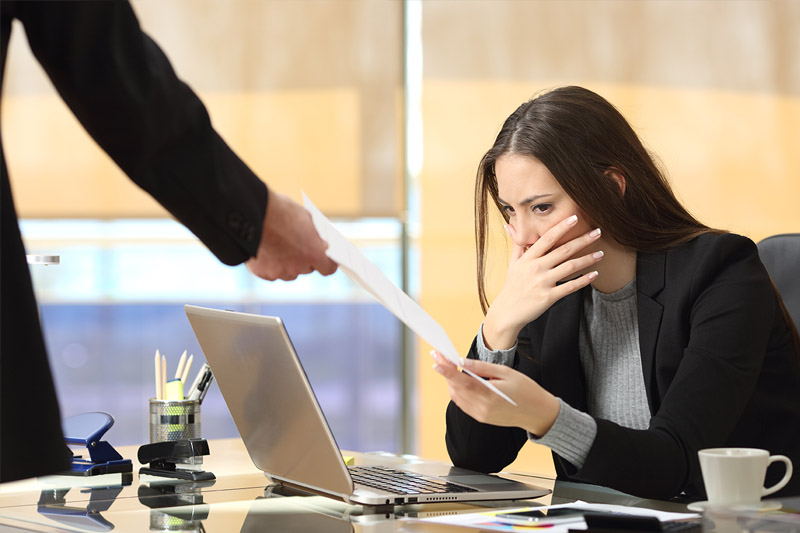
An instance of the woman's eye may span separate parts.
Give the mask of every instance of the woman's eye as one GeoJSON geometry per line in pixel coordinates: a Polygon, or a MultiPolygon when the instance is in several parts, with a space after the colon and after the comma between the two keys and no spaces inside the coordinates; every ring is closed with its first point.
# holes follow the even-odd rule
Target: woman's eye
{"type": "Polygon", "coordinates": [[[514,214],[514,208],[508,205],[506,205],[502,207],[502,212],[507,215],[510,216],[514,214]]]}
{"type": "Polygon", "coordinates": [[[545,204],[537,204],[533,206],[531,208],[534,213],[542,214],[547,212],[552,208],[552,204],[547,203],[545,204]]]}

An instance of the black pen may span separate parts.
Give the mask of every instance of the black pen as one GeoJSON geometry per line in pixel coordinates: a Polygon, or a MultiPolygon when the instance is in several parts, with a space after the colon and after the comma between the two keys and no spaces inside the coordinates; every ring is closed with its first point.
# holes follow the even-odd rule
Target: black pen
{"type": "Polygon", "coordinates": [[[213,374],[210,368],[206,365],[204,368],[204,373],[196,387],[192,390],[187,398],[189,400],[199,400],[201,404],[208,391],[209,386],[213,378],[213,374]]]}
{"type": "Polygon", "coordinates": [[[210,371],[210,367],[207,363],[203,363],[191,385],[186,391],[186,399],[189,400],[197,399],[198,395],[198,388],[200,384],[203,380],[208,372],[210,371]]]}

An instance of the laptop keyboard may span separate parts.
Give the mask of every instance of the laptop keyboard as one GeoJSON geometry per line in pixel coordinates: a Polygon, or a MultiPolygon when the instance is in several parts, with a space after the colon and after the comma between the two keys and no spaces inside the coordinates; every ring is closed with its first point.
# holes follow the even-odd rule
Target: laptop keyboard
{"type": "Polygon", "coordinates": [[[476,492],[477,489],[445,481],[441,479],[406,471],[397,470],[385,467],[372,466],[374,467],[349,467],[350,473],[355,483],[369,487],[397,494],[424,494],[466,492],[476,492]]]}

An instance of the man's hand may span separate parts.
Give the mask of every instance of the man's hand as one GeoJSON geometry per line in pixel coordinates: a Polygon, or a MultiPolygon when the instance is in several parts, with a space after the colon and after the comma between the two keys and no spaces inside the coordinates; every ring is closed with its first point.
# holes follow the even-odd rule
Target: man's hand
{"type": "Polygon", "coordinates": [[[314,226],[310,214],[301,206],[288,197],[270,190],[266,214],[257,255],[246,262],[248,269],[257,276],[272,281],[279,279],[290,281],[296,279],[298,275],[318,271],[323,275],[330,275],[336,271],[338,265],[326,255],[327,244],[321,239],[314,226]]]}

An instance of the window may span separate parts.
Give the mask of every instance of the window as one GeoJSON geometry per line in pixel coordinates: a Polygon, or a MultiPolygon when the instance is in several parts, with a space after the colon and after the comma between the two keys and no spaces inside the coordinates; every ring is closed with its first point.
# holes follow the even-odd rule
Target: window
{"type": "MultiPolygon", "coordinates": [[[[266,282],[251,275],[244,266],[226,268],[182,225],[169,220],[27,220],[20,223],[28,252],[60,255],[59,266],[30,265],[63,417],[103,409],[117,419],[107,438],[115,445],[149,442],[147,400],[154,395],[153,357],[156,348],[168,355],[168,373],[174,373],[183,349],[195,355],[190,380],[205,359],[182,309],[186,303],[282,317],[340,446],[344,449],[401,451],[401,323],[341,271],[327,278],[314,273],[291,282],[266,282]]],[[[398,286],[401,273],[400,224],[390,218],[336,222],[337,228],[350,239],[398,286]]],[[[237,437],[238,433],[217,387],[212,385],[202,407],[202,433],[205,438],[237,437]]]]}

